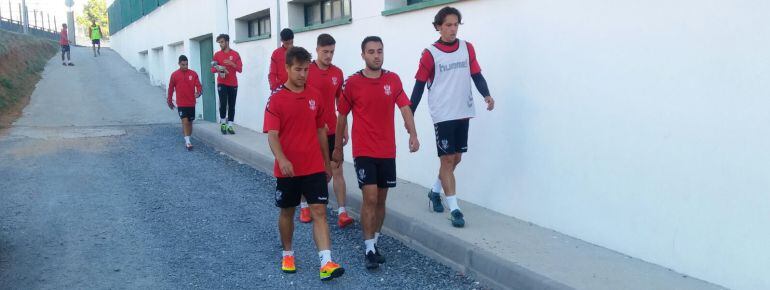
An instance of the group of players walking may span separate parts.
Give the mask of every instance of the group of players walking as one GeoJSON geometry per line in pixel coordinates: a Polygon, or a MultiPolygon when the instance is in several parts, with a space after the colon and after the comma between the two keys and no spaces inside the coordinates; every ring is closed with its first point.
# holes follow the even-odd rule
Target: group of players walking
{"type": "MultiPolygon", "coordinates": [[[[343,149],[351,139],[354,165],[363,200],[360,214],[365,250],[363,254],[367,269],[377,269],[386,259],[377,244],[385,217],[388,189],[396,186],[396,150],[394,116],[397,108],[403,118],[409,137],[409,152],[419,151],[420,145],[413,116],[427,85],[428,89],[428,106],[433,120],[440,167],[436,180],[428,194],[433,212],[445,212],[441,198],[442,192],[449,208],[451,224],[456,227],[465,227],[465,218],[458,204],[454,172],[468,148],[469,120],[475,116],[472,83],[483,97],[488,110],[493,110],[495,104],[477,61],[474,46],[456,37],[462,18],[461,13],[453,7],[443,7],[435,16],[433,25],[441,37],[422,52],[411,96],[407,96],[398,74],[384,69],[384,41],[378,36],[367,36],[361,43],[361,56],[365,64],[364,68],[343,79],[343,71],[332,63],[337,42],[330,34],[322,34],[317,37],[315,61],[306,49],[293,45],[293,31],[285,29],[280,32],[282,46],[273,51],[268,78],[272,93],[265,108],[263,132],[267,134],[270,147],[275,158],[274,173],[277,180],[275,203],[280,209],[278,224],[283,248],[281,270],[288,273],[296,272],[292,241],[296,206],[300,206],[300,222],[313,222],[313,234],[320,261],[320,279],[329,281],[342,275],[346,269],[333,261],[327,221],[328,182],[332,180],[338,206],[338,227],[344,227],[354,222],[346,210],[346,185],[342,171],[343,149]],[[348,114],[353,114],[352,134],[348,135],[348,114]]],[[[211,71],[217,74],[221,134],[236,134],[233,125],[238,84],[236,74],[243,70],[240,55],[229,47],[229,35],[223,34],[216,38],[221,50],[214,54],[211,71]]],[[[192,150],[190,138],[195,112],[195,103],[202,90],[198,75],[188,68],[187,58],[183,55],[178,58],[180,68],[171,75],[167,99],[170,109],[177,107],[183,126],[186,148],[192,150]],[[176,106],[171,98],[176,92],[176,106]]]]}

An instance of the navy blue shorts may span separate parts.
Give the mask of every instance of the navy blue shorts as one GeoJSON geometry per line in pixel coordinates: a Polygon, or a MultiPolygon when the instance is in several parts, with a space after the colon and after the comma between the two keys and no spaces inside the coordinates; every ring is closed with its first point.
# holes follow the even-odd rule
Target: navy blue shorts
{"type": "Polygon", "coordinates": [[[469,119],[461,119],[459,120],[454,120],[442,122],[434,124],[438,156],[448,155],[467,152],[468,146],[469,119]]]}
{"type": "Polygon", "coordinates": [[[366,185],[377,185],[378,188],[389,188],[396,187],[396,165],[395,158],[382,158],[360,157],[356,157],[354,161],[359,187],[360,188],[366,185]]]}
{"type": "Polygon", "coordinates": [[[180,119],[188,118],[190,122],[191,121],[195,120],[195,107],[178,107],[178,112],[180,119]]]}
{"type": "Polygon", "coordinates": [[[277,178],[277,183],[275,195],[275,205],[280,208],[291,208],[300,205],[301,196],[304,196],[308,204],[328,204],[328,190],[325,172],[313,174],[304,176],[286,177],[277,178]]]}

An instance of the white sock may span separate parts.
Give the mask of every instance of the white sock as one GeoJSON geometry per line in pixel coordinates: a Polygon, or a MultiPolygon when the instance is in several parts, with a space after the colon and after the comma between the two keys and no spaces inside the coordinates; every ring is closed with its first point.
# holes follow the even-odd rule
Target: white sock
{"type": "Polygon", "coordinates": [[[442,184],[441,185],[441,180],[437,178],[437,179],[432,188],[432,191],[435,192],[439,193],[443,193],[442,184]]]}
{"type": "Polygon", "coordinates": [[[375,249],[374,246],[376,242],[375,239],[369,239],[371,240],[367,240],[363,241],[365,242],[366,249],[365,251],[366,253],[371,252],[375,253],[375,249]]]}
{"type": "Polygon", "coordinates": [[[282,255],[283,257],[290,256],[294,256],[294,251],[282,251],[282,255]]]}
{"type": "Polygon", "coordinates": [[[338,210],[338,215],[346,212],[346,211],[345,207],[339,207],[338,210]]]}
{"type": "Polygon", "coordinates": [[[381,235],[380,232],[375,232],[375,234],[374,238],[375,244],[377,243],[380,236],[381,235]]]}
{"type": "Polygon", "coordinates": [[[321,266],[322,266],[331,261],[331,251],[329,250],[323,250],[318,252],[319,253],[319,257],[321,262],[321,266]]]}
{"type": "Polygon", "coordinates": [[[186,144],[190,144],[191,143],[190,136],[184,136],[184,137],[186,144]]]}
{"type": "Polygon", "coordinates": [[[227,123],[226,119],[220,119],[220,124],[226,124],[227,123]]]}
{"type": "Polygon", "coordinates": [[[233,122],[229,121],[227,121],[227,125],[228,127],[232,127],[233,126],[233,122]]]}
{"type": "Polygon", "coordinates": [[[300,209],[308,208],[308,206],[309,206],[307,202],[301,202],[300,207],[302,208],[300,209]]]}
{"type": "Polygon", "coordinates": [[[451,195],[453,196],[447,196],[446,199],[447,204],[450,210],[450,212],[456,210],[456,209],[459,210],[458,201],[456,195],[451,195]]]}

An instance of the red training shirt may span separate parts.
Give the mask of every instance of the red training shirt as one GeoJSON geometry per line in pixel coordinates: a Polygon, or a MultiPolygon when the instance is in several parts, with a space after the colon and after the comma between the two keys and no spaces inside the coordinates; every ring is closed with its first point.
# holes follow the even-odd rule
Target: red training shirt
{"type": "MultiPolygon", "coordinates": [[[[427,82],[433,80],[435,63],[432,54],[426,49],[424,49],[419,63],[419,67],[415,77],[416,81],[427,82]]],[[[472,75],[482,72],[480,66],[477,60],[475,50],[472,44],[466,41],[469,56],[471,76],[472,75]]],[[[458,50],[460,42],[458,38],[453,45],[447,45],[438,41],[433,44],[436,48],[444,52],[450,53],[458,50]]]]}
{"type": "Polygon", "coordinates": [[[203,91],[198,75],[195,71],[189,69],[185,70],[179,69],[172,73],[169,83],[167,101],[171,102],[173,93],[176,92],[176,102],[178,107],[194,107],[196,103],[196,98],[195,93],[203,91]]]}
{"type": "Polygon", "coordinates": [[[395,106],[400,107],[412,105],[405,93],[400,79],[397,74],[383,69],[380,78],[368,78],[364,76],[362,70],[347,78],[343,90],[343,96],[338,105],[339,114],[346,114],[352,111],[353,115],[352,137],[354,157],[389,158],[396,158],[396,152],[394,118],[395,106]]]}
{"type": "Polygon", "coordinates": [[[324,121],[328,128],[327,135],[334,135],[336,132],[336,128],[337,118],[335,105],[337,100],[342,94],[342,86],[344,78],[342,70],[333,65],[329,66],[326,70],[320,69],[315,61],[310,64],[308,73],[307,86],[312,87],[321,92],[324,106],[324,121]]]}
{"type": "MultiPolygon", "coordinates": [[[[238,80],[237,82],[236,72],[241,73],[242,71],[242,62],[239,54],[231,49],[227,52],[221,50],[216,52],[213,57],[213,60],[217,62],[218,65],[225,66],[228,71],[224,79],[217,76],[217,83],[222,85],[233,86],[238,86],[238,80]],[[224,60],[229,60],[236,64],[234,66],[225,64],[224,60]]],[[[216,74],[217,70],[212,65],[211,72],[216,74]]]]}
{"type": "MultiPolygon", "coordinates": [[[[269,98],[264,115],[263,133],[274,130],[278,131],[280,144],[287,159],[292,163],[295,176],[305,176],[318,173],[325,172],[324,160],[318,138],[317,130],[324,127],[323,117],[323,106],[320,92],[312,88],[306,86],[304,90],[299,93],[293,92],[280,85],[269,98]]],[[[274,163],[274,175],[279,178],[286,177],[281,173],[277,159],[274,163]]]]}
{"type": "Polygon", "coordinates": [[[285,83],[288,79],[288,73],[285,67],[285,56],[288,49],[282,46],[272,52],[269,74],[268,75],[269,84],[271,91],[274,90],[285,83]]]}
{"type": "Polygon", "coordinates": [[[69,45],[68,34],[67,29],[65,29],[63,28],[60,33],[60,37],[59,44],[62,45],[69,45]]]}

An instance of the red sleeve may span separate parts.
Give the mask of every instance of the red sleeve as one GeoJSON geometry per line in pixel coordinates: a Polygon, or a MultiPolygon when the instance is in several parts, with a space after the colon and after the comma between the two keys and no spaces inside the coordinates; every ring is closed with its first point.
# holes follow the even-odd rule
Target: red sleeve
{"type": "Polygon", "coordinates": [[[434,60],[431,53],[426,49],[422,53],[419,65],[418,70],[415,76],[415,80],[422,82],[426,82],[432,79],[434,74],[434,60]]]}
{"type": "Polygon", "coordinates": [[[268,77],[269,85],[271,90],[275,90],[280,84],[280,81],[278,77],[278,68],[276,62],[275,56],[276,52],[274,51],[271,57],[270,68],[268,77]]]}
{"type": "Polygon", "coordinates": [[[235,68],[237,72],[242,73],[242,65],[243,67],[242,61],[240,56],[238,52],[233,51],[236,57],[235,61],[236,67],[237,68],[235,68]]]}
{"type": "MultiPolygon", "coordinates": [[[[268,101],[264,115],[263,133],[267,133],[273,130],[280,131],[280,107],[278,102],[270,100],[268,101]]],[[[271,96],[271,100],[274,96],[271,96]]]]}
{"type": "Polygon", "coordinates": [[[343,83],[343,91],[342,96],[337,105],[337,109],[340,114],[347,114],[351,111],[353,98],[352,97],[353,93],[352,92],[352,86],[349,84],[350,78],[343,83]]]}
{"type": "Polygon", "coordinates": [[[175,86],[175,77],[174,79],[175,73],[172,73],[172,74],[169,81],[168,91],[167,102],[171,102],[172,100],[172,96],[174,92],[175,86]]]}
{"type": "MultiPolygon", "coordinates": [[[[218,58],[219,52],[218,52],[213,55],[212,60],[217,62],[217,63],[221,65],[218,58]]],[[[216,68],[212,65],[211,64],[210,69],[211,72],[216,74],[217,72],[216,68]]]]}
{"type": "Polygon", "coordinates": [[[401,107],[409,106],[412,104],[411,102],[404,91],[402,83],[399,77],[395,74],[394,75],[392,82],[392,87],[396,89],[398,92],[395,97],[395,102],[398,108],[403,108],[401,107]]]}
{"type": "Polygon", "coordinates": [[[193,71],[195,77],[194,84],[195,82],[195,87],[197,92],[202,92],[202,86],[200,80],[199,82],[199,78],[198,74],[193,71]]]}
{"type": "Polygon", "coordinates": [[[481,69],[476,57],[475,49],[471,43],[470,42],[466,42],[468,51],[469,52],[470,68],[471,75],[481,73],[481,69]]]}

